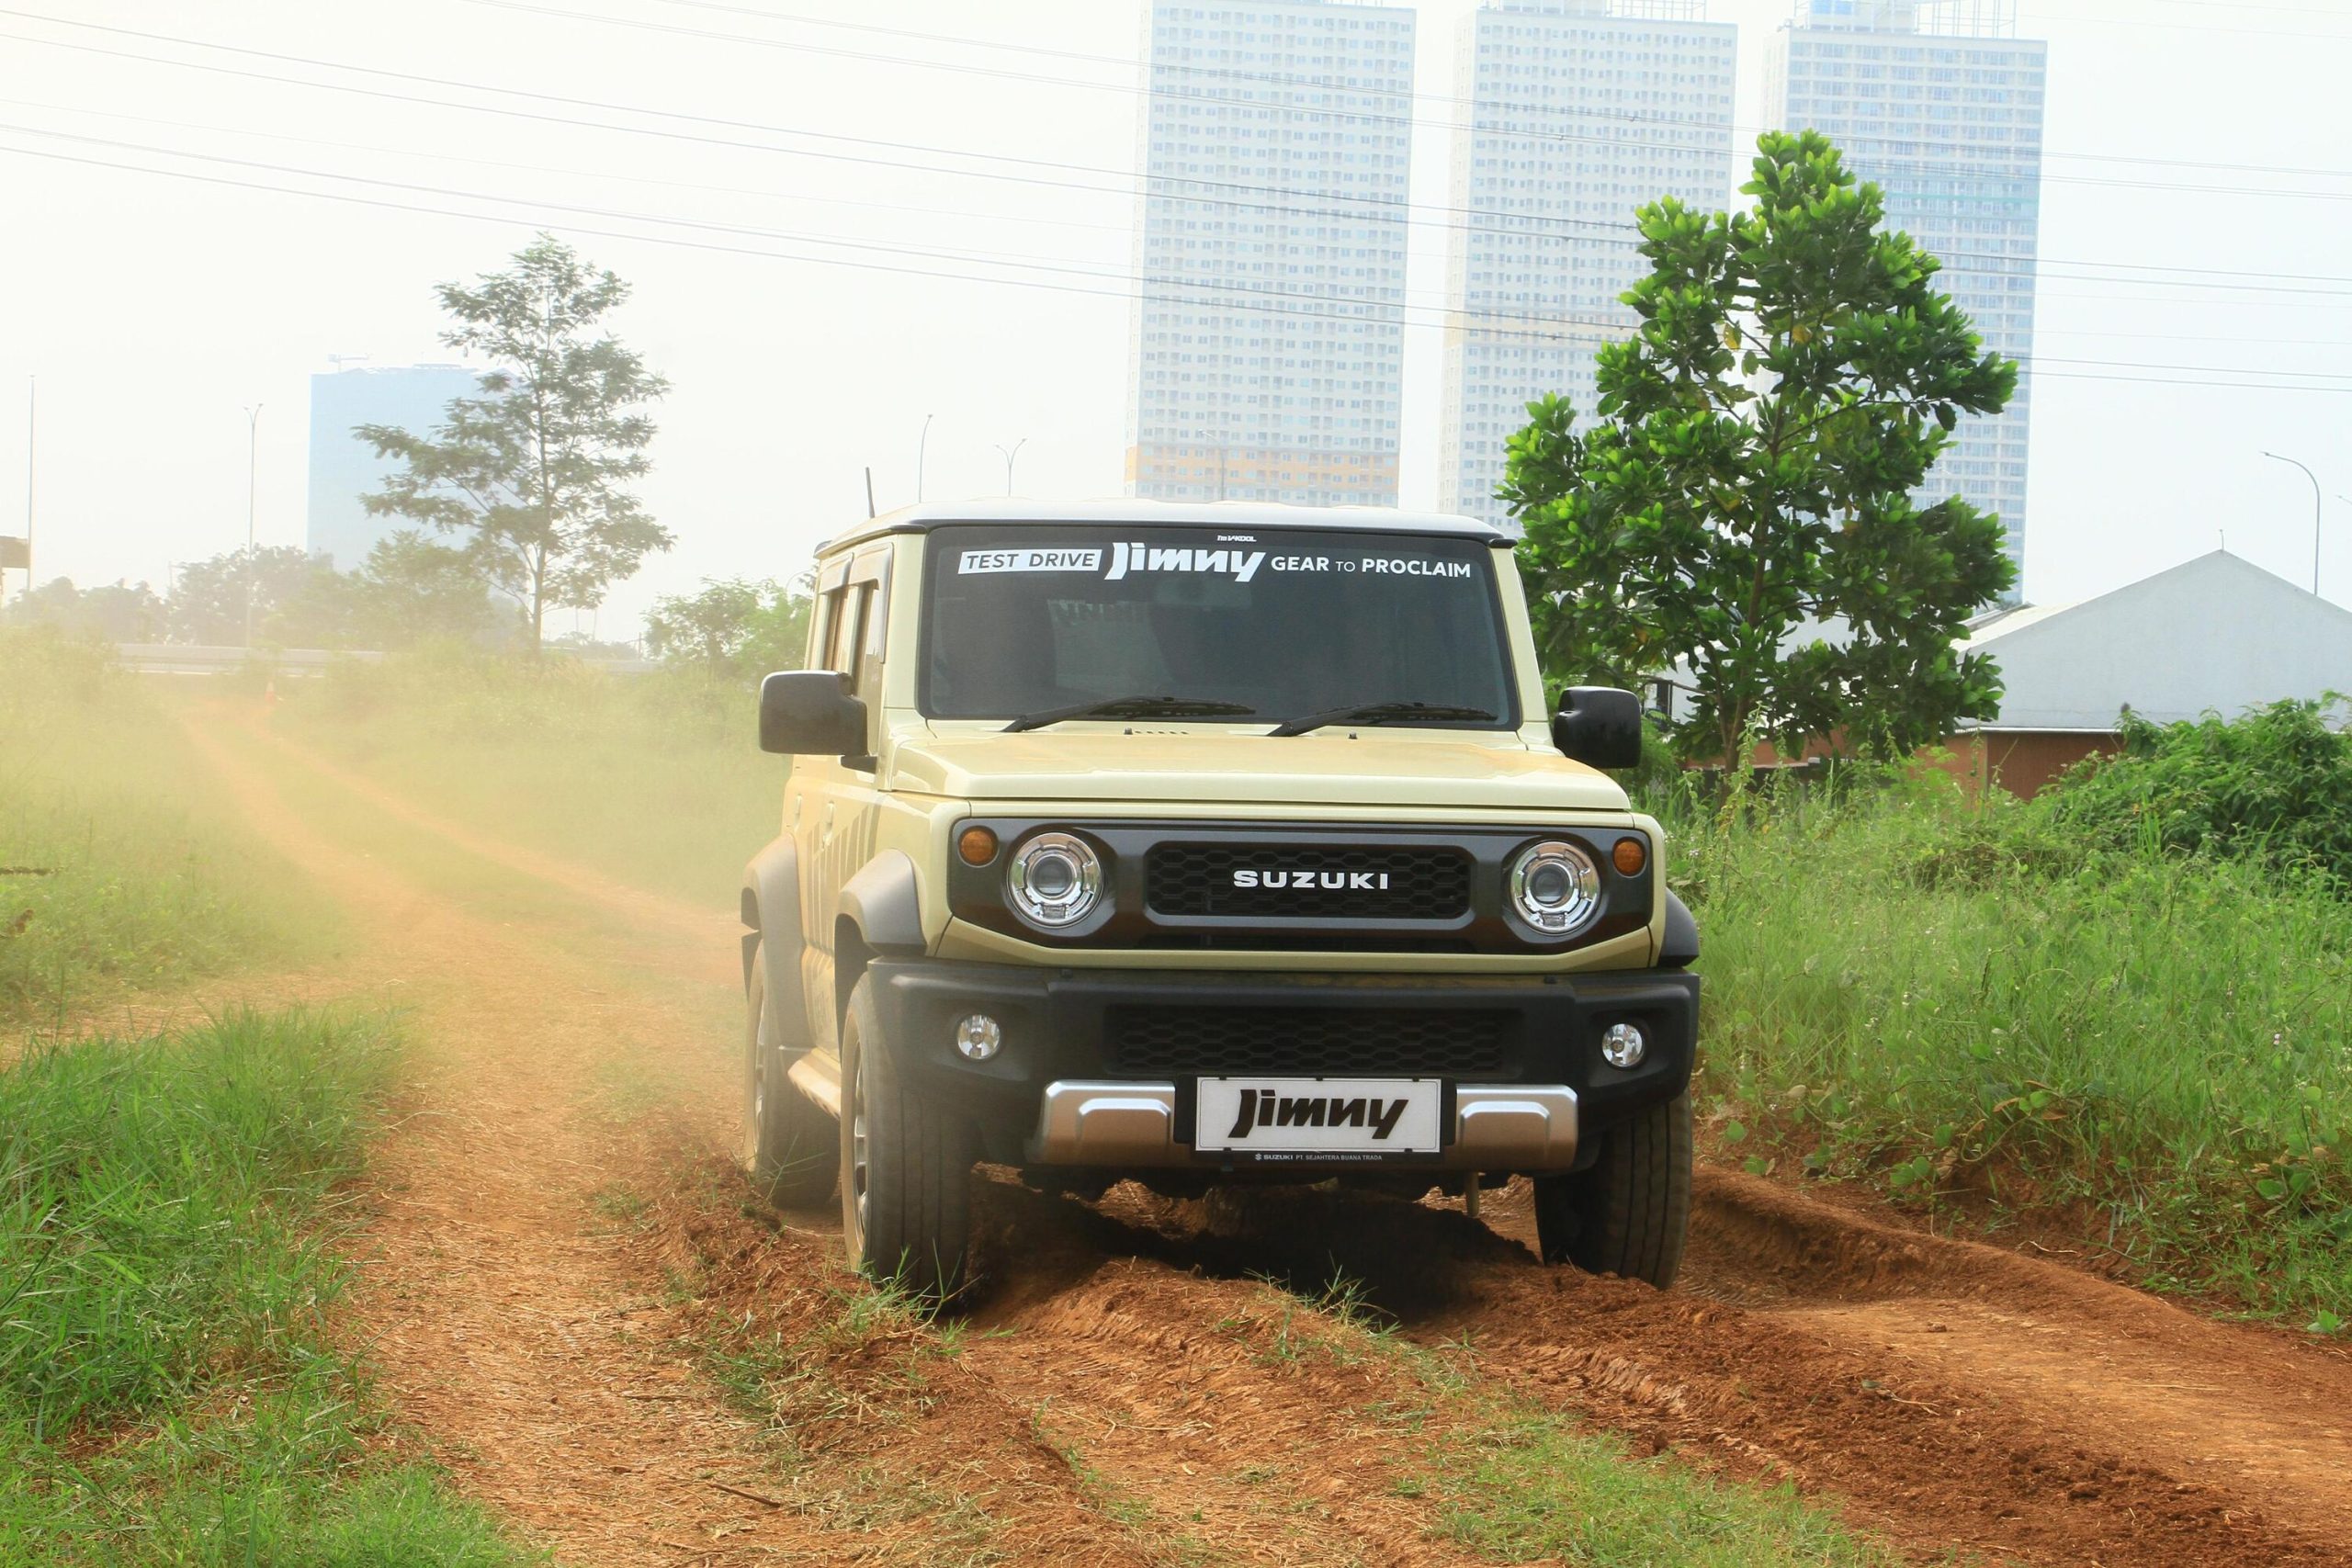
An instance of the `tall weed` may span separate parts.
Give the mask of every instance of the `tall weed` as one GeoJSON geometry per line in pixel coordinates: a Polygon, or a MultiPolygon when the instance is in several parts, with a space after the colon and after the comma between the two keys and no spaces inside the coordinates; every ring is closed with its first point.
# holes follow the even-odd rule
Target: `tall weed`
{"type": "Polygon", "coordinates": [[[1706,956],[1705,1084],[1730,1126],[1764,1131],[1754,1163],[1792,1158],[1821,1174],[1868,1174],[1908,1201],[1970,1196],[2001,1206],[2075,1213],[2155,1283],[2232,1294],[2259,1311],[2318,1322],[2352,1315],[2352,1190],[2340,1155],[2352,1136],[2352,913],[2324,874],[2170,852],[2159,838],[2116,848],[2069,830],[2054,810],[1996,797],[1979,808],[1922,792],[1884,792],[1830,805],[1800,797],[1758,812],[1683,816],[1674,880],[1696,891],[1706,956]]]}
{"type": "Polygon", "coordinates": [[[0,629],[0,1022],[35,1019],[100,999],[110,991],[161,985],[300,957],[313,949],[330,922],[321,900],[288,868],[238,828],[219,786],[198,761],[156,689],[117,669],[104,646],[74,642],[48,628],[0,629]]]}

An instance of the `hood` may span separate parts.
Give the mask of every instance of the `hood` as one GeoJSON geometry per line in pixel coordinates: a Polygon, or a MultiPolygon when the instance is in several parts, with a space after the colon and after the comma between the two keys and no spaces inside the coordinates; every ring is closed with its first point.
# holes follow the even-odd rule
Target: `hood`
{"type": "Polygon", "coordinates": [[[1353,740],[1341,729],[1282,739],[1262,734],[1089,728],[1011,734],[969,731],[900,737],[891,756],[891,787],[966,799],[1159,802],[1178,806],[1260,802],[1341,807],[1389,806],[1446,809],[1623,812],[1627,797],[1611,778],[1553,752],[1528,750],[1516,734],[1493,735],[1477,742],[1366,728],[1353,740]]]}

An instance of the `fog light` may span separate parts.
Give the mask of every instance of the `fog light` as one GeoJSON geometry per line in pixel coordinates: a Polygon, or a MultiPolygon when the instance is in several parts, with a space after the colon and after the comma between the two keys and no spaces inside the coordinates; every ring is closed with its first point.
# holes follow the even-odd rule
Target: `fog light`
{"type": "Polygon", "coordinates": [[[1603,1034],[1601,1044],[1602,1054],[1611,1066],[1623,1069],[1637,1067],[1645,1057],[1647,1044],[1645,1033],[1638,1025],[1629,1022],[1618,1022],[1609,1027],[1603,1034]]]}
{"type": "Polygon", "coordinates": [[[1001,1041],[1001,1027],[992,1017],[981,1013],[966,1017],[956,1028],[956,1043],[961,1055],[973,1062],[986,1062],[998,1055],[1001,1041]]]}

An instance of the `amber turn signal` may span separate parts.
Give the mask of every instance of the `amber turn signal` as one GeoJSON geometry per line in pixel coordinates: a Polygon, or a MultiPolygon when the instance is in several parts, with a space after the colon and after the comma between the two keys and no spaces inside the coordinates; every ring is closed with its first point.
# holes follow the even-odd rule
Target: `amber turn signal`
{"type": "Polygon", "coordinates": [[[959,856],[968,865],[981,867],[990,863],[996,856],[999,849],[999,838],[993,830],[986,827],[975,825],[967,827],[959,835],[957,844],[959,856]]]}
{"type": "Polygon", "coordinates": [[[1622,874],[1629,877],[1637,875],[1645,869],[1647,860],[1646,841],[1637,837],[1625,837],[1619,840],[1613,847],[1611,859],[1616,870],[1622,874]]]}

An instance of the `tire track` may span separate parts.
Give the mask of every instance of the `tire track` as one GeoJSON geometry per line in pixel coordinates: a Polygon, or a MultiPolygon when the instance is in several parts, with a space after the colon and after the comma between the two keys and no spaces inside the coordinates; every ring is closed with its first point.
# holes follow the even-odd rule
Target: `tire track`
{"type": "MultiPolygon", "coordinates": [[[[1325,1543],[1333,1561],[1442,1562],[1418,1510],[1389,1495],[1399,1444],[1363,1427],[1360,1412],[1394,1393],[1368,1373],[1283,1366],[1236,1325],[1269,1310],[1262,1275],[1317,1284],[1337,1271],[1362,1280],[1412,1337],[1430,1346],[1467,1337],[1487,1377],[1537,1401],[1581,1412],[1736,1473],[1792,1481],[1925,1560],[1960,1550],[1996,1560],[2089,1564],[2352,1564],[2352,1363],[2263,1328],[2211,1322],[2132,1290],[1997,1249],[1927,1236],[1738,1175],[1703,1172],[1686,1288],[1674,1293],[1539,1267],[1521,1242],[1529,1216],[1507,1194],[1478,1225],[1456,1210],[1317,1191],[1268,1190],[1215,1211],[1119,1189],[1093,1209],[997,1181],[983,1195],[1000,1280],[978,1322],[1019,1330],[965,1352],[985,1389],[966,1391],[1006,1427],[1025,1422],[1079,1448],[1105,1481],[1176,1529],[1196,1514],[1227,1555],[1285,1563],[1325,1543]],[[1305,1534],[1265,1506],[1261,1472],[1330,1489],[1305,1501],[1317,1528],[1305,1534]],[[1331,1464],[1332,1454],[1366,1455],[1359,1472],[1331,1464]]],[[[574,869],[521,853],[492,858],[625,915],[636,897],[574,869]]],[[[715,1110],[731,1100],[731,1082],[696,1088],[715,1110]]],[[[684,939],[690,924],[664,913],[648,924],[684,939]]],[[[400,819],[438,832],[432,816],[406,807],[400,819]]]]}

